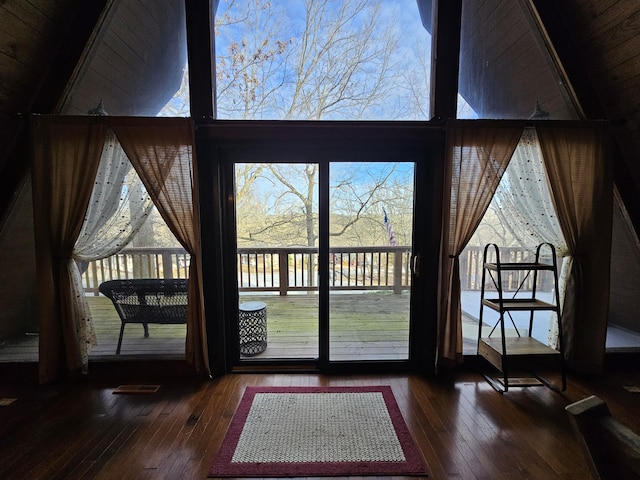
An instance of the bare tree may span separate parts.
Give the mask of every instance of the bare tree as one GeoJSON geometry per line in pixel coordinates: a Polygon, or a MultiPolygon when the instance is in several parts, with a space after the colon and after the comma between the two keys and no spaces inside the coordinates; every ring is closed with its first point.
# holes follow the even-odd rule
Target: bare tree
{"type": "MultiPolygon", "coordinates": [[[[241,119],[359,119],[380,118],[381,108],[386,119],[405,118],[409,115],[425,118],[423,109],[410,104],[417,103],[427,105],[428,101],[419,91],[420,86],[409,81],[407,64],[398,47],[403,30],[393,16],[381,11],[381,3],[364,0],[302,0],[294,4],[299,10],[301,20],[289,16],[282,2],[259,0],[222,0],[215,18],[216,45],[216,87],[218,118],[241,119]],[[404,92],[403,100],[397,100],[398,92],[404,92]]],[[[243,219],[238,225],[238,241],[248,245],[296,244],[314,246],[317,241],[317,201],[314,197],[318,180],[317,165],[253,164],[238,164],[235,171],[237,212],[243,219]],[[260,190],[253,188],[258,180],[264,183],[260,190]]],[[[381,207],[402,203],[389,197],[391,192],[399,198],[404,188],[391,185],[390,174],[383,178],[370,178],[365,191],[361,191],[362,179],[346,178],[332,188],[334,200],[342,202],[342,211],[333,215],[331,236],[335,238],[343,237],[345,241],[372,244],[379,232],[384,232],[381,207]]],[[[188,115],[188,72],[185,73],[181,89],[161,114],[175,116],[188,115]]],[[[403,238],[402,222],[397,222],[398,235],[403,238]]],[[[416,62],[412,71],[424,66],[416,62]]]]}
{"type": "MultiPolygon", "coordinates": [[[[408,204],[413,197],[412,185],[413,175],[413,167],[403,163],[361,164],[348,164],[337,175],[333,176],[330,186],[333,217],[330,223],[331,227],[330,234],[334,243],[342,243],[337,237],[343,237],[344,244],[369,245],[387,245],[388,238],[384,224],[384,209],[391,211],[395,220],[400,220],[403,216],[400,212],[406,212],[408,204]]],[[[397,221],[398,235],[401,241],[409,240],[412,224],[410,219],[409,223],[397,221]]]]}
{"type": "MultiPolygon", "coordinates": [[[[373,109],[382,106],[398,86],[399,77],[394,55],[398,42],[392,19],[386,18],[380,13],[380,4],[361,0],[305,0],[303,20],[298,23],[288,17],[281,4],[277,2],[238,2],[231,0],[226,3],[225,11],[216,17],[217,41],[225,47],[217,55],[218,118],[257,119],[271,118],[282,119],[360,119],[369,117],[373,109]]],[[[394,112],[388,112],[389,118],[393,118],[394,112]]]]}
{"type": "MultiPolygon", "coordinates": [[[[399,242],[409,243],[411,239],[412,216],[407,205],[413,196],[412,186],[413,176],[412,164],[400,163],[368,164],[364,163],[333,164],[329,188],[331,209],[330,232],[333,245],[388,245],[388,239],[383,221],[385,208],[392,215],[399,242]]],[[[244,193],[237,203],[239,223],[238,237],[249,245],[292,245],[315,246],[317,241],[317,164],[278,164],[264,166],[259,178],[250,191],[244,193]]],[[[240,164],[236,167],[243,172],[247,166],[240,164]]]]}
{"type": "MultiPolygon", "coordinates": [[[[375,110],[385,107],[385,117],[391,119],[407,112],[407,103],[388,100],[400,91],[410,97],[403,68],[399,68],[398,48],[400,29],[388,15],[383,15],[380,3],[363,0],[309,0],[299,3],[302,20],[291,20],[279,2],[242,1],[230,0],[220,4],[216,21],[218,117],[242,119],[365,119],[380,114],[375,110]]],[[[238,232],[239,238],[254,244],[301,243],[310,246],[316,245],[318,233],[316,229],[317,201],[314,197],[318,174],[316,165],[269,164],[254,170],[255,176],[236,171],[237,187],[236,206],[246,228],[238,232]],[[248,189],[258,178],[262,178],[262,196],[272,194],[269,200],[246,196],[248,189]],[[263,212],[268,204],[268,213],[263,212]]],[[[348,235],[353,239],[367,235],[353,227],[370,216],[388,177],[370,182],[368,192],[358,192],[351,200],[350,211],[336,216],[334,236],[348,235]]],[[[334,194],[354,194],[356,181],[345,178],[334,190],[334,194]]],[[[369,220],[369,227],[380,230],[382,206],[376,220],[369,220]]],[[[418,96],[406,101],[423,101],[418,96]]],[[[247,165],[237,166],[246,170],[247,165]]]]}
{"type": "MultiPolygon", "coordinates": [[[[317,218],[317,164],[263,164],[252,167],[260,171],[259,178],[253,178],[250,189],[236,189],[242,193],[239,197],[236,193],[236,207],[238,218],[238,237],[252,244],[314,246],[317,238],[316,222],[317,218]]],[[[236,173],[246,171],[248,164],[237,164],[236,173]]]]}
{"type": "Polygon", "coordinates": [[[223,12],[220,4],[215,24],[217,43],[225,45],[216,49],[216,76],[217,118],[250,119],[262,118],[271,105],[278,102],[281,97],[281,89],[288,74],[288,60],[291,41],[288,37],[288,27],[284,21],[286,14],[281,4],[269,2],[227,0],[223,12]]]}

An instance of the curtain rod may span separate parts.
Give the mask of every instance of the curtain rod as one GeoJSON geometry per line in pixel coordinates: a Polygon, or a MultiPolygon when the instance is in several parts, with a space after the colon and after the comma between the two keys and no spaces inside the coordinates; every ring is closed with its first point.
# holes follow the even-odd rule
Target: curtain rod
{"type": "Polygon", "coordinates": [[[619,119],[615,120],[603,119],[567,120],[543,120],[521,119],[446,119],[441,122],[445,125],[452,123],[471,125],[489,124],[493,126],[515,127],[516,126],[529,127],[544,126],[548,125],[562,127],[575,127],[598,124],[620,126],[626,124],[626,119],[619,119]]]}
{"type": "MultiPolygon", "coordinates": [[[[310,120],[306,121],[276,120],[222,120],[206,119],[205,123],[186,117],[119,116],[65,115],[30,113],[29,117],[57,117],[72,123],[79,122],[110,123],[116,120],[128,122],[141,122],[145,123],[150,121],[169,122],[180,119],[193,121],[196,129],[200,127],[242,125],[264,126],[291,125],[312,127],[320,125],[337,127],[380,126],[400,128],[405,127],[444,127],[448,124],[452,123],[474,125],[490,124],[494,126],[514,127],[512,126],[533,127],[540,125],[573,126],[582,126],[600,123],[619,127],[626,125],[627,119],[623,118],[617,119],[595,119],[573,120],[547,119],[543,120],[521,119],[460,119],[435,117],[429,120],[415,121],[316,121],[310,120]]],[[[18,112],[12,115],[16,120],[24,120],[25,114],[18,112]]]]}

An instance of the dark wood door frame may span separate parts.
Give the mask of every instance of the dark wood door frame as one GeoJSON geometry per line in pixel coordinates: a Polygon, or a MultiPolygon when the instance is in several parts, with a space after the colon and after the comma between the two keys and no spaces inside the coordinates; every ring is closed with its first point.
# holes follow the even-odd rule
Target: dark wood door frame
{"type": "MultiPolygon", "coordinates": [[[[421,258],[420,275],[414,278],[412,309],[419,313],[419,318],[411,318],[409,362],[328,362],[328,332],[320,332],[320,361],[280,362],[265,361],[251,364],[265,371],[283,369],[313,369],[328,372],[388,371],[409,370],[430,374],[434,372],[436,345],[436,316],[437,270],[440,241],[442,162],[445,136],[441,126],[430,122],[326,122],[212,121],[198,127],[197,133],[203,255],[203,276],[210,362],[213,376],[231,372],[237,365],[239,356],[229,339],[229,318],[234,318],[237,302],[235,285],[230,284],[235,277],[235,256],[228,253],[235,251],[235,228],[233,214],[233,171],[228,152],[241,150],[265,153],[273,149],[302,150],[310,152],[310,157],[320,158],[330,153],[341,152],[353,161],[367,161],[366,150],[378,152],[385,148],[391,153],[390,160],[399,152],[411,152],[412,158],[416,158],[416,187],[414,215],[414,254],[421,258]]],[[[328,161],[320,171],[319,182],[328,182],[328,161]]],[[[319,253],[328,255],[328,242],[319,241],[319,253]]],[[[319,314],[327,316],[328,305],[321,300],[319,314]]],[[[329,204],[320,197],[320,215],[329,204]]],[[[319,226],[321,236],[328,233],[328,224],[319,226]]],[[[329,281],[320,274],[320,286],[329,281]]]]}

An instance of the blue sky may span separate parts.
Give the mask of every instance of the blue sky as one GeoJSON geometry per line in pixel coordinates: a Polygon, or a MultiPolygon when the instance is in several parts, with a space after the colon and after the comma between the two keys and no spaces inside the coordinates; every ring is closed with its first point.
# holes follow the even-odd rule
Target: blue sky
{"type": "MultiPolygon", "coordinates": [[[[384,104],[369,109],[367,115],[359,118],[373,120],[426,120],[428,105],[428,84],[431,40],[429,35],[422,25],[416,0],[371,0],[370,6],[378,5],[382,12],[378,17],[381,23],[381,29],[395,20],[393,31],[398,43],[391,60],[395,63],[394,76],[403,78],[396,79],[390,88],[393,94],[388,97],[384,104]],[[406,78],[413,70],[422,80],[422,85],[418,85],[422,112],[410,111],[403,107],[415,97],[410,91],[406,78]],[[389,117],[390,105],[394,105],[393,113],[389,117]]],[[[305,0],[279,0],[273,3],[279,10],[273,29],[278,21],[286,26],[286,33],[277,33],[277,39],[292,39],[293,44],[297,43],[299,31],[304,25],[305,0]]],[[[216,38],[216,55],[221,58],[228,54],[227,46],[232,41],[240,42],[243,35],[250,35],[245,25],[239,24],[220,31],[216,38]]],[[[226,10],[227,1],[221,0],[218,10],[218,16],[226,10]]],[[[336,9],[343,4],[341,0],[331,1],[330,9],[336,9]]],[[[263,118],[278,119],[277,113],[269,112],[263,118]]],[[[238,12],[242,2],[251,2],[256,0],[236,0],[238,12]]],[[[271,32],[264,32],[260,38],[267,38],[271,32]]],[[[222,115],[218,118],[224,118],[224,109],[220,108],[222,115]]],[[[296,47],[288,47],[291,52],[296,47]]],[[[361,82],[365,77],[357,77],[361,82]]],[[[288,74],[287,81],[292,77],[288,74]]],[[[233,98],[228,94],[227,99],[233,98]]],[[[251,31],[257,30],[253,26],[251,31]]],[[[224,82],[219,80],[220,85],[224,82]]],[[[238,118],[231,116],[227,118],[238,118]]],[[[342,119],[350,118],[336,117],[342,119]]]]}
{"type": "MultiPolygon", "coordinates": [[[[396,70],[401,75],[422,79],[417,85],[419,100],[413,100],[414,95],[410,93],[405,79],[399,86],[392,88],[394,95],[388,96],[386,102],[369,108],[366,115],[355,119],[345,116],[333,118],[329,116],[322,119],[328,120],[335,119],[390,120],[428,120],[431,37],[423,27],[416,0],[368,0],[369,5],[378,5],[382,12],[380,16],[384,23],[395,19],[394,37],[398,39],[398,44],[392,61],[397,62],[396,70]],[[404,107],[413,101],[411,109],[404,107]]],[[[295,38],[304,21],[305,0],[272,0],[278,12],[277,20],[289,26],[288,36],[281,35],[278,39],[295,38]]],[[[216,56],[225,55],[229,41],[240,40],[244,26],[240,25],[216,36],[216,56]]],[[[162,112],[159,115],[181,115],[188,116],[188,101],[181,99],[189,94],[187,85],[186,93],[179,94],[169,103],[175,107],[162,112]]],[[[458,100],[459,118],[477,118],[460,96],[458,100]]],[[[261,116],[242,117],[260,119],[281,119],[281,114],[272,109],[261,116]]],[[[224,110],[222,101],[218,113],[218,118],[225,119],[241,118],[224,110]]],[[[228,0],[220,0],[217,15],[220,16],[225,12],[228,0]]],[[[259,2],[266,3],[266,0],[235,0],[238,9],[248,2],[259,2]]],[[[334,9],[341,5],[344,0],[330,0],[334,9]]],[[[225,93],[225,98],[235,101],[233,95],[225,93]]],[[[290,72],[287,77],[290,81],[293,77],[290,72]]],[[[218,80],[219,89],[224,82],[218,80]]],[[[307,119],[303,115],[296,119],[307,119]]],[[[283,88],[284,95],[289,95],[283,88]]]]}

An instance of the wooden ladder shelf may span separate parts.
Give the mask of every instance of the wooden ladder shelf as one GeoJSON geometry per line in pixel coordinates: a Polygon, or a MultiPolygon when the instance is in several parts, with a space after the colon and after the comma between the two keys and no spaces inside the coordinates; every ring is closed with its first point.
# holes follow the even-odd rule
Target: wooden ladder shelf
{"type": "Polygon", "coordinates": [[[496,379],[483,371],[483,375],[493,388],[502,393],[507,392],[510,387],[535,386],[544,385],[556,391],[566,391],[566,378],[564,362],[564,348],[558,286],[558,276],[555,249],[549,242],[537,245],[534,262],[509,263],[501,262],[499,247],[491,242],[484,249],[478,336],[478,354],[502,373],[501,378],[496,379]],[[553,348],[532,337],[534,314],[540,311],[555,312],[558,324],[558,348],[553,348]],[[538,273],[546,271],[552,272],[554,296],[552,303],[537,298],[538,273]],[[505,272],[526,271],[512,298],[504,298],[504,283],[505,272]],[[526,336],[521,336],[511,316],[511,312],[526,311],[530,313],[529,328],[526,336]],[[483,315],[485,307],[498,312],[499,318],[497,322],[487,336],[483,336],[486,327],[483,323],[483,315]],[[562,385],[558,387],[535,371],[550,368],[557,369],[561,372],[562,385]],[[516,297],[531,273],[533,275],[531,293],[525,297],[516,297]],[[517,336],[506,335],[505,315],[510,318],[517,336]],[[486,297],[486,284],[490,279],[496,290],[496,297],[486,297]],[[541,249],[547,247],[550,251],[551,263],[541,262],[541,249]],[[515,371],[529,371],[532,377],[509,377],[515,371]],[[488,254],[491,248],[495,253],[495,261],[489,263],[488,254]]]}

